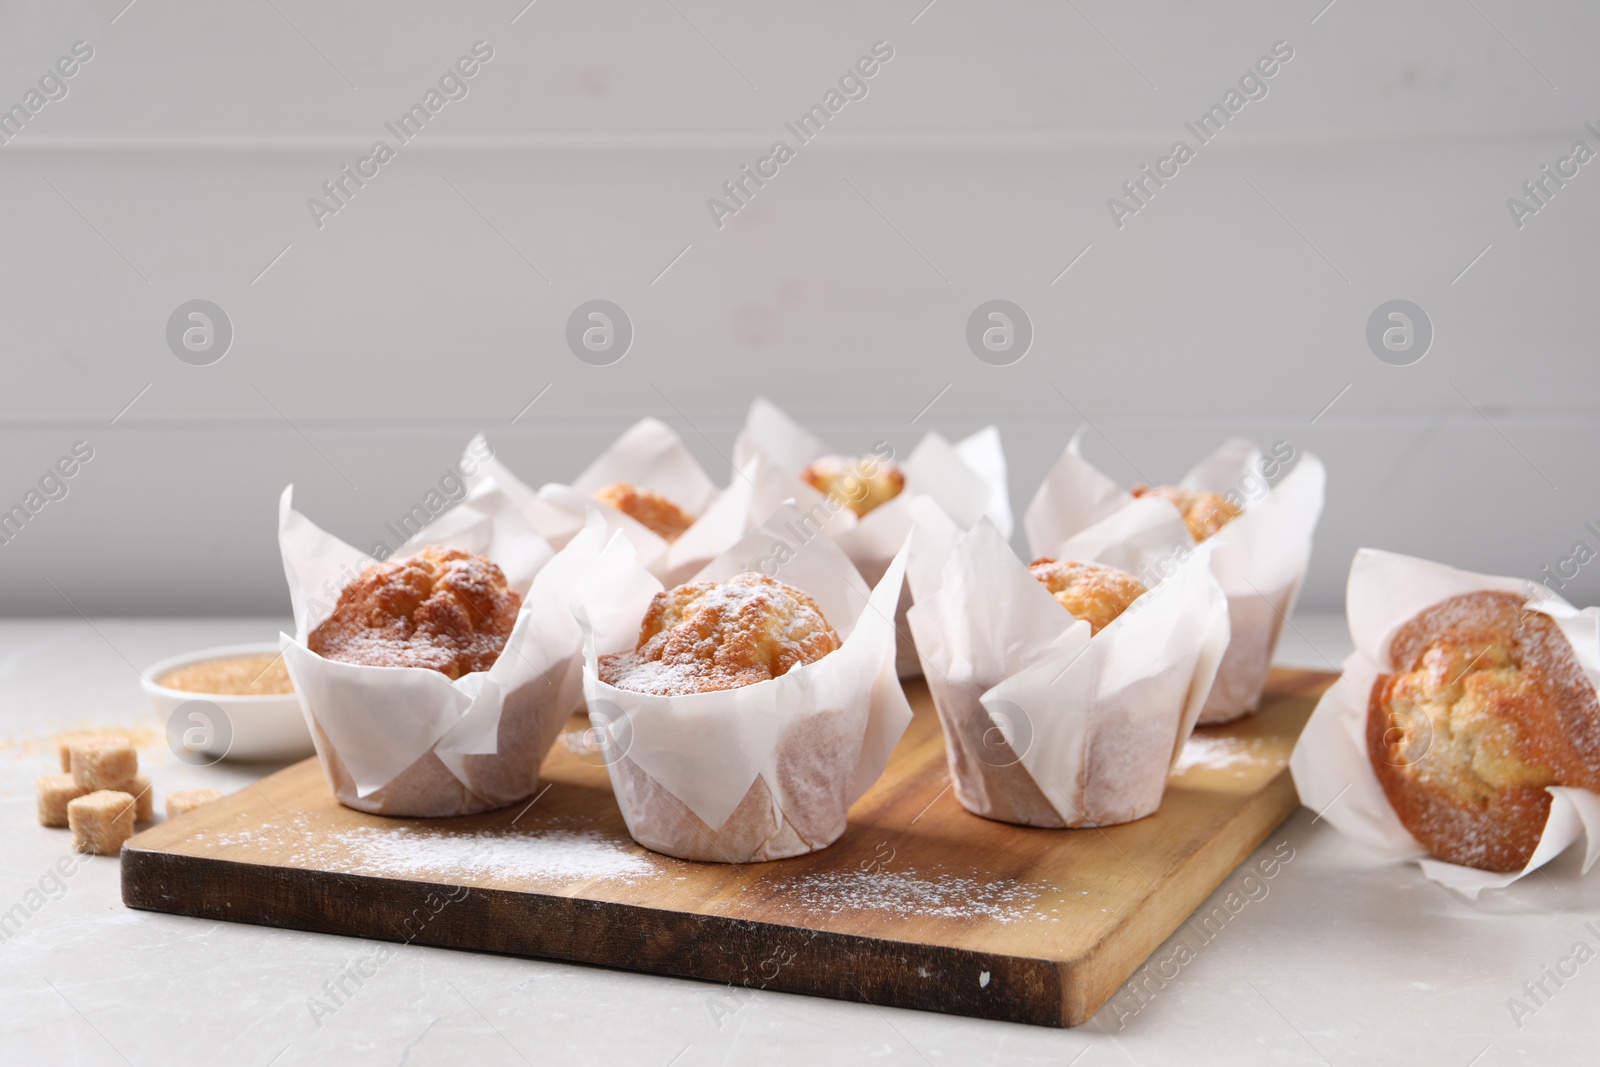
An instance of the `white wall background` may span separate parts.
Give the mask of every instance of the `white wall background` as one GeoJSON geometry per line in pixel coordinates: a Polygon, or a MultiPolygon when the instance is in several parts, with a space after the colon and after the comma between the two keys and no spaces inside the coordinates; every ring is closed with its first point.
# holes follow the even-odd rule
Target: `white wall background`
{"type": "MultiPolygon", "coordinates": [[[[501,456],[532,483],[569,478],[624,425],[648,413],[674,424],[719,478],[746,403],[763,391],[846,448],[1002,425],[1018,511],[1076,426],[1093,423],[1088,452],[1120,477],[1170,480],[1229,433],[1290,442],[1328,462],[1331,490],[1305,604],[1336,607],[1352,550],[1365,543],[1528,577],[1567,556],[1600,514],[1600,366],[1594,358],[1600,163],[1586,167],[1519,231],[1504,201],[1600,121],[1600,9],[1579,0],[1357,0],[1191,4],[890,2],[773,5],[684,0],[341,4],[98,0],[94,3],[0,3],[0,105],[18,101],[59,56],[86,39],[95,56],[0,152],[0,505],[9,506],[77,439],[91,442],[96,458],[0,552],[0,613],[281,613],[288,608],[273,535],[277,494],[291,480],[308,515],[361,544],[430,488],[473,431],[486,430],[501,456]],[[720,231],[704,203],[881,38],[896,52],[869,88],[720,231]],[[1259,99],[1119,231],[1105,204],[1280,39],[1296,52],[1259,99]],[[320,231],[304,203],[480,39],[495,58],[320,231]],[[606,369],[581,364],[563,343],[568,313],[596,296],[626,307],[638,334],[629,356],[606,369]],[[993,296],[1018,302],[1036,324],[1033,351],[1011,368],[982,365],[964,345],[966,316],[993,296]],[[1372,309],[1397,296],[1426,308],[1437,334],[1427,358],[1409,368],[1381,364],[1363,338],[1372,309]],[[237,334],[228,356],[209,368],[180,363],[163,339],[171,310],[197,296],[226,308],[237,334]]],[[[1580,604],[1600,600],[1599,561],[1567,590],[1580,604]]]]}

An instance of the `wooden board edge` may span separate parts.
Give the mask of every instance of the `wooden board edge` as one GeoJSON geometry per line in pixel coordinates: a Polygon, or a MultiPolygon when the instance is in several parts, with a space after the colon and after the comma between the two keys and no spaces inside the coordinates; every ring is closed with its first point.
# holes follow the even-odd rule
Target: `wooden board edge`
{"type": "Polygon", "coordinates": [[[617,969],[613,959],[630,960],[629,970],[718,983],[734,998],[744,989],[761,989],[1057,1028],[1070,1025],[1063,1011],[1062,967],[1057,961],[986,953],[746,920],[523,892],[459,887],[210,859],[125,847],[122,854],[123,904],[134,909],[402,943],[579,962],[617,969]],[[378,915],[403,913],[418,900],[433,901],[413,909],[404,926],[384,927],[378,915]]]}
{"type": "Polygon", "coordinates": [[[1247,804],[1237,810],[1198,851],[1200,856],[1179,865],[1179,873],[1160,884],[1149,894],[1142,909],[1128,917],[1080,959],[1064,964],[1062,1017],[1069,1028],[1088,1021],[1129,982],[1133,980],[1152,954],[1184,925],[1241,864],[1301,807],[1287,766],[1247,804]],[[1159,909],[1161,920],[1152,923],[1146,909],[1159,909]],[[1134,967],[1126,969],[1115,961],[1137,959],[1134,967]]]}

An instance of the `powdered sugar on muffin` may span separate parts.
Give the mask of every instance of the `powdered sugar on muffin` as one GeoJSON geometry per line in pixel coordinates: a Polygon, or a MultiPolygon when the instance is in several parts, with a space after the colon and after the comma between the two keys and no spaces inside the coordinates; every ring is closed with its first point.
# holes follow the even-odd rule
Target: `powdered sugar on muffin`
{"type": "Polygon", "coordinates": [[[413,556],[368,567],[342,591],[334,611],[307,639],[307,648],[329,660],[372,666],[416,667],[437,670],[453,680],[470,672],[486,670],[494,664],[514,626],[521,604],[521,596],[507,587],[504,573],[490,559],[455,549],[430,546],[413,556]]]}
{"type": "Polygon", "coordinates": [[[1137,598],[1148,590],[1135,576],[1116,568],[1091,562],[1071,560],[1061,561],[1048,557],[1042,557],[1029,564],[1029,573],[1043,585],[1074,617],[1090,622],[1092,634],[1096,634],[1113,621],[1137,598]]]}
{"type": "Polygon", "coordinates": [[[743,572],[723,582],[688,583],[656,594],[642,622],[637,647],[632,651],[602,656],[598,667],[601,680],[618,688],[658,695],[676,695],[732,689],[782,676],[794,667],[815,661],[840,647],[840,641],[814,601],[806,593],[757,572],[743,572]]]}

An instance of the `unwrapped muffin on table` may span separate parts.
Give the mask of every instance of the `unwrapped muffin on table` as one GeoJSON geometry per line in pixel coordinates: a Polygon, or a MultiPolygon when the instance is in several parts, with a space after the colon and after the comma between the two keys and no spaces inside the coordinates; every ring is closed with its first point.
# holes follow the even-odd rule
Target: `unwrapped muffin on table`
{"type": "Polygon", "coordinates": [[[1469,895],[1506,885],[1562,852],[1581,833],[1600,838],[1600,637],[1600,610],[1579,611],[1529,581],[1466,572],[1425,560],[1363,548],[1352,564],[1346,606],[1356,649],[1338,682],[1325,693],[1297,745],[1290,764],[1303,802],[1323,813],[1325,820],[1386,856],[1419,859],[1427,876],[1469,895]]]}
{"type": "Polygon", "coordinates": [[[1531,860],[1553,805],[1547,786],[1578,787],[1600,795],[1600,701],[1566,638],[1551,618],[1526,608],[1525,596],[1488,590],[1456,595],[1418,612],[1390,640],[1390,657],[1396,673],[1379,675],[1370,694],[1367,729],[1368,754],[1378,780],[1402,824],[1437,857],[1448,862],[1499,872],[1520,870],[1531,860]]]}

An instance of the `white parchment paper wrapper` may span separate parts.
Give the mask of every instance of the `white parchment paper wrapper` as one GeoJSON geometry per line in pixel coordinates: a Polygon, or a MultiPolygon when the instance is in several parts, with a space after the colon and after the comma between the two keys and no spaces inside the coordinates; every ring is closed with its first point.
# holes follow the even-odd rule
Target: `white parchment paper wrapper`
{"type": "Polygon", "coordinates": [[[1098,635],[1060,606],[986,519],[965,533],[928,500],[917,501],[909,577],[916,598],[909,619],[944,731],[955,794],[968,811],[1002,821],[1049,827],[1107,825],[1131,821],[1157,810],[1170,768],[1195,725],[1227,646],[1229,626],[1226,599],[1208,564],[1209,546],[1191,547],[1180,513],[1166,500],[1138,500],[1064,542],[1057,558],[1086,560],[1166,576],[1098,635]]]}
{"type": "MultiPolygon", "coordinates": [[[[747,570],[760,570],[811,595],[843,641],[839,649],[778,678],[732,690],[666,697],[621,690],[598,680],[598,642],[589,644],[584,671],[584,691],[591,719],[606,739],[602,747],[617,798],[633,839],[651,849],[685,859],[731,862],[763,861],[801,854],[828,846],[844,832],[848,807],[878,779],[912,715],[894,673],[895,636],[891,617],[902,585],[904,554],[894,557],[876,587],[869,591],[842,551],[826,537],[794,538],[791,524],[800,513],[786,506],[692,578],[720,581],[747,570]]],[[[646,571],[636,570],[630,591],[635,598],[662,588],[646,571]]]]}
{"type": "Polygon", "coordinates": [[[489,557],[505,571],[508,585],[523,595],[523,606],[504,649],[491,669],[454,680],[428,669],[355,665],[325,659],[308,649],[306,639],[331,609],[341,588],[369,562],[360,551],[317,527],[292,508],[292,485],[280,500],[279,542],[294,609],[296,635],[280,634],[280,647],[329,783],[340,802],[360,810],[395,816],[448,816],[477,812],[514,803],[537,789],[539,763],[580,698],[582,633],[573,615],[581,598],[597,593],[618,612],[601,612],[591,625],[602,648],[629,641],[628,626],[617,616],[633,609],[619,602],[610,586],[632,558],[625,545],[609,546],[599,517],[557,554],[528,526],[514,502],[491,481],[481,481],[458,507],[444,513],[394,554],[399,559],[430,545],[450,546],[489,557]]]}
{"type": "MultiPolygon", "coordinates": [[[[804,515],[840,545],[868,582],[876,582],[905,543],[912,526],[909,506],[917,496],[928,495],[965,530],[985,516],[1008,538],[1013,528],[1004,455],[998,428],[991,426],[953,444],[934,432],[925,435],[908,456],[894,455],[906,480],[899,496],[859,518],[841,500],[829,498],[801,479],[802,472],[817,459],[838,453],[769,401],[758,396],[734,445],[735,484],[748,480],[758,501],[754,512],[763,515],[781,500],[794,499],[804,515]]],[[[914,677],[921,671],[904,617],[911,600],[908,588],[896,613],[901,640],[897,668],[901,677],[914,677]]]]}
{"type": "Polygon", "coordinates": [[[491,477],[516,501],[531,525],[557,547],[582,528],[591,509],[599,512],[610,531],[620,532],[633,544],[641,564],[669,585],[681,582],[744,535],[771,507],[753,514],[753,485],[736,477],[730,488],[720,491],[673,430],[661,421],[649,417],[634,424],[570,484],[548,483],[535,492],[496,460],[485,461],[469,484],[491,477]],[[670,543],[624,513],[594,500],[595,491],[621,481],[666,497],[697,520],[675,541],[670,543]]]}
{"type": "MultiPolygon", "coordinates": [[[[1244,512],[1210,539],[1212,567],[1227,597],[1233,635],[1199,723],[1225,723],[1257,710],[1282,624],[1291,612],[1310,559],[1312,537],[1324,503],[1325,469],[1314,455],[1302,453],[1296,466],[1271,489],[1262,474],[1262,453],[1252,442],[1232,438],[1188,472],[1179,484],[1189,489],[1227,494],[1238,500],[1244,512]]],[[[1137,500],[1080,455],[1081,429],[1042,483],[1027,510],[1024,524],[1034,556],[1058,555],[1062,542],[1137,500]]]]}
{"type": "Polygon", "coordinates": [[[1506,887],[1555,858],[1582,836],[1587,840],[1583,872],[1588,873],[1600,855],[1600,796],[1581,788],[1549,787],[1553,800],[1541,841],[1524,869],[1512,873],[1492,872],[1433,859],[1397,818],[1372,768],[1365,738],[1371,690],[1378,676],[1395,670],[1388,648],[1395,632],[1427,607],[1458,595],[1485,590],[1542,595],[1527,605],[1551,617],[1563,631],[1591,682],[1600,687],[1600,608],[1577,609],[1524,579],[1476,574],[1418,558],[1365,548],[1354,556],[1347,587],[1347,615],[1356,651],[1345,661],[1340,679],[1325,692],[1295,747],[1289,764],[1301,802],[1339,830],[1387,858],[1415,860],[1428,878],[1474,899],[1482,890],[1506,887]]]}
{"type": "Polygon", "coordinates": [[[586,525],[586,512],[575,513],[540,498],[539,493],[513,473],[494,453],[485,436],[480,433],[474,437],[465,450],[459,469],[472,471],[464,477],[469,490],[490,479],[517,507],[534,530],[542,536],[555,551],[563,547],[586,525]]]}

